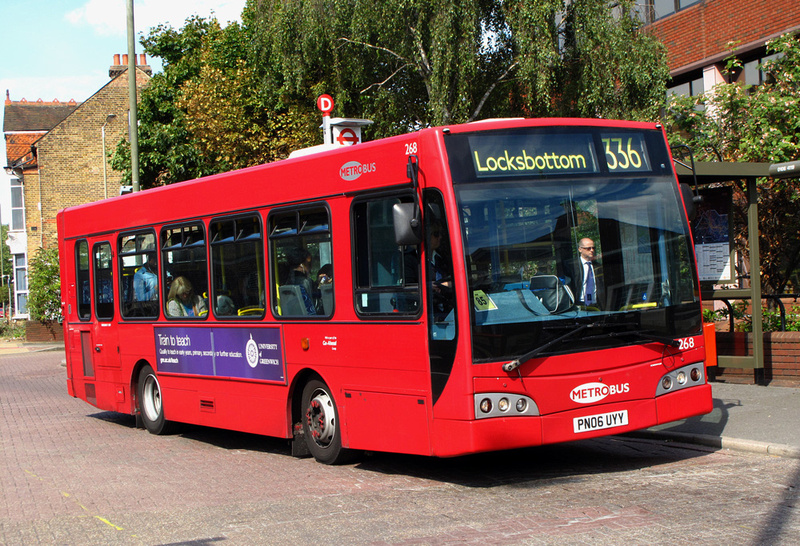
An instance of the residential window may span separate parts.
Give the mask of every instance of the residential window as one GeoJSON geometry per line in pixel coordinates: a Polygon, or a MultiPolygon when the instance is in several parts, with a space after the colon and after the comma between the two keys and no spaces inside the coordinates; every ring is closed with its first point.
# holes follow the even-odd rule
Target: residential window
{"type": "Polygon", "coordinates": [[[25,230],[24,201],[23,196],[23,187],[20,179],[16,178],[12,178],[10,181],[11,199],[11,225],[10,229],[13,231],[18,230],[20,231],[25,230]]]}
{"type": "Polygon", "coordinates": [[[764,62],[774,60],[783,55],[779,53],[755,59],[751,61],[744,63],[743,72],[744,70],[744,84],[749,85],[756,86],[766,82],[768,76],[766,72],[761,68],[764,62]]]}
{"type": "Polygon", "coordinates": [[[639,18],[645,23],[651,23],[657,20],[674,14],[679,11],[699,3],[702,0],[643,0],[640,3],[641,7],[639,13],[639,18]]]}
{"type": "Polygon", "coordinates": [[[667,98],[673,95],[696,96],[704,93],[704,80],[702,77],[667,88],[667,98]]]}
{"type": "Polygon", "coordinates": [[[28,313],[27,308],[27,298],[28,294],[26,254],[13,254],[14,264],[14,277],[16,301],[16,311],[17,315],[25,315],[28,313]]]}

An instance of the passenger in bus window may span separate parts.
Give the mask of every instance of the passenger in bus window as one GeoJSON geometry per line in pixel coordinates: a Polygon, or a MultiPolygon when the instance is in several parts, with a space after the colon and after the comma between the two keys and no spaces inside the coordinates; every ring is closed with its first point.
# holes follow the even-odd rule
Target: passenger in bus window
{"type": "Polygon", "coordinates": [[[218,316],[237,316],[237,308],[231,297],[225,294],[218,294],[216,302],[215,313],[218,316]]]}
{"type": "Polygon", "coordinates": [[[322,266],[319,270],[317,274],[317,287],[324,285],[329,284],[333,282],[333,272],[332,265],[329,263],[322,266]]]}
{"type": "Polygon", "coordinates": [[[311,271],[312,263],[312,257],[309,251],[301,247],[295,247],[288,250],[287,255],[287,261],[289,272],[286,284],[299,286],[300,288],[306,310],[309,315],[313,315],[317,314],[317,304],[314,299],[314,287],[309,275],[311,271]]]}
{"type": "Polygon", "coordinates": [[[201,317],[206,315],[208,311],[205,301],[198,295],[194,294],[193,288],[191,283],[185,276],[179,276],[173,280],[169,292],[167,306],[167,314],[171,317],[201,317]]]}
{"type": "Polygon", "coordinates": [[[428,246],[427,250],[428,264],[428,280],[432,290],[434,312],[438,319],[446,316],[453,307],[454,294],[453,290],[452,273],[450,268],[451,258],[444,255],[443,241],[446,237],[442,224],[438,222],[432,222],[428,230],[428,246]]]}
{"type": "Polygon", "coordinates": [[[135,272],[133,281],[135,301],[156,301],[158,298],[158,283],[156,254],[152,251],[148,251],[146,255],[146,262],[135,272]]]}
{"type": "Polygon", "coordinates": [[[317,307],[319,314],[331,315],[333,311],[333,271],[332,264],[329,263],[322,266],[317,273],[317,282],[314,297],[319,299],[319,303],[317,307]]]}

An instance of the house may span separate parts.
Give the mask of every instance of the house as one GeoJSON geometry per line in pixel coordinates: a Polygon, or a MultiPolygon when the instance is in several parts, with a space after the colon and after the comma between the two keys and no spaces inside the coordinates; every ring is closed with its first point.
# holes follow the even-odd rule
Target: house
{"type": "Polygon", "coordinates": [[[666,45],[671,81],[668,92],[686,95],[695,95],[711,90],[713,86],[726,81],[724,71],[726,59],[734,53],[744,64],[743,70],[732,75],[734,80],[750,85],[759,85],[765,76],[757,67],[767,55],[765,45],[768,41],[787,33],[796,33],[800,31],[800,3],[796,0],[753,0],[744,3],[740,0],[645,0],[643,17],[651,33],[666,45]]]}
{"type": "MultiPolygon", "coordinates": [[[[60,209],[106,198],[119,194],[121,174],[108,169],[108,158],[120,139],[127,137],[129,104],[127,55],[114,55],[109,71],[109,82],[83,102],[11,101],[8,92],[5,104],[4,130],[8,162],[5,170],[11,175],[12,215],[8,242],[14,257],[15,279],[14,292],[15,318],[27,318],[27,266],[39,248],[48,248],[57,245],[56,214],[60,209]]],[[[152,72],[143,54],[137,58],[136,81],[139,90],[148,85],[152,72]]]]}

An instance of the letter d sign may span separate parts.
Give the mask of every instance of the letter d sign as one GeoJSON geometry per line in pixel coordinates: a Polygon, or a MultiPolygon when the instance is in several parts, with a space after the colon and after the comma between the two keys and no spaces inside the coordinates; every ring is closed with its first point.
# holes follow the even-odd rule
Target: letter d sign
{"type": "Polygon", "coordinates": [[[326,94],[320,95],[317,100],[317,107],[324,115],[329,116],[332,111],[334,107],[334,103],[332,97],[326,94]]]}

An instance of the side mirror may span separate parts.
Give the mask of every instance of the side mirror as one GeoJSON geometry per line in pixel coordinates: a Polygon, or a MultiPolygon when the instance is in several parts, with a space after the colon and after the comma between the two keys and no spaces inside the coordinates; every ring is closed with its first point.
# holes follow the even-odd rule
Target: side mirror
{"type": "Polygon", "coordinates": [[[420,244],[422,240],[421,233],[421,224],[419,220],[419,214],[414,203],[397,203],[393,205],[393,219],[396,243],[399,245],[415,245],[420,244]]]}

